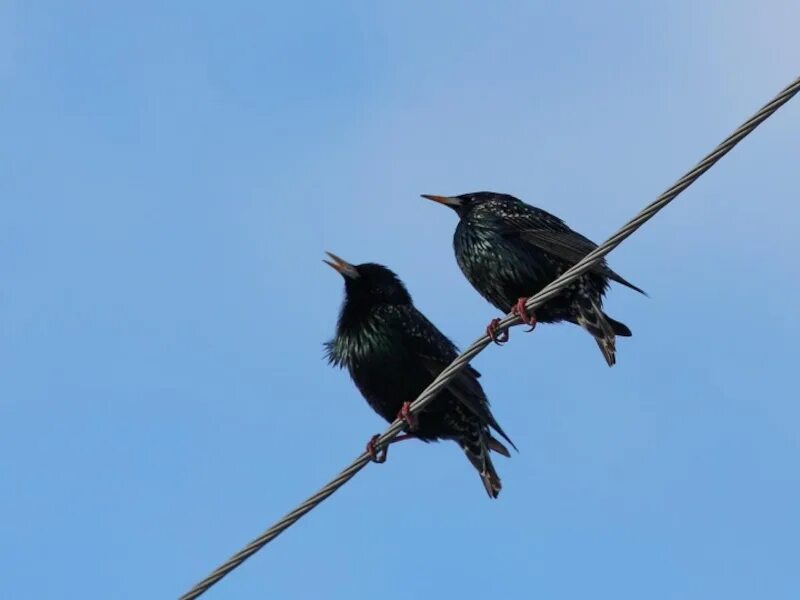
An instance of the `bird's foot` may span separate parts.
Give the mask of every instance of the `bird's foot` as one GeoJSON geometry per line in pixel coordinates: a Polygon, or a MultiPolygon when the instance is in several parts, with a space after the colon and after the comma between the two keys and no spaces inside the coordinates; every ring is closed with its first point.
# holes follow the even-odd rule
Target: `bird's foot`
{"type": "Polygon", "coordinates": [[[498,328],[501,321],[499,317],[491,320],[486,329],[486,334],[496,345],[502,345],[509,340],[509,334],[508,330],[498,333],[498,328]]]}
{"type": "Polygon", "coordinates": [[[407,401],[403,403],[403,405],[398,413],[397,418],[406,424],[409,431],[415,431],[418,427],[418,422],[416,416],[410,411],[410,407],[411,403],[407,401]]]}
{"type": "Polygon", "coordinates": [[[371,437],[366,446],[366,451],[370,456],[371,460],[376,463],[380,464],[386,462],[388,451],[388,443],[382,450],[378,451],[376,448],[376,443],[380,436],[379,434],[376,434],[371,437]]]}
{"type": "Polygon", "coordinates": [[[376,434],[370,438],[366,446],[366,452],[369,454],[372,461],[379,464],[386,462],[388,452],[388,448],[391,444],[409,439],[415,438],[414,434],[402,434],[397,436],[388,442],[386,446],[382,450],[378,451],[376,447],[376,441],[380,438],[380,434],[376,434]]]}
{"type": "Polygon", "coordinates": [[[520,297],[515,305],[512,309],[512,313],[518,316],[523,323],[530,326],[529,332],[533,331],[537,323],[536,317],[534,313],[527,310],[526,303],[529,298],[520,297]]]}

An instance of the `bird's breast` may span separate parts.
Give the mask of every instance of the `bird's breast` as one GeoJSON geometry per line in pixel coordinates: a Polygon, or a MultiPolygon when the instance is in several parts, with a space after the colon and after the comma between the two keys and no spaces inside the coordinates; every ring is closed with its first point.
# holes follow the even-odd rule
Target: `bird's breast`
{"type": "Polygon", "coordinates": [[[500,234],[475,227],[464,226],[457,229],[454,239],[454,245],[457,261],[468,280],[477,286],[485,279],[491,278],[496,280],[514,276],[514,271],[520,264],[515,258],[518,250],[506,239],[500,234]]]}
{"type": "Polygon", "coordinates": [[[548,260],[543,252],[515,237],[509,237],[488,227],[472,226],[462,223],[463,227],[459,227],[454,238],[454,246],[458,264],[465,276],[477,291],[500,310],[508,311],[518,297],[533,295],[558,274],[554,272],[552,262],[548,260]]]}

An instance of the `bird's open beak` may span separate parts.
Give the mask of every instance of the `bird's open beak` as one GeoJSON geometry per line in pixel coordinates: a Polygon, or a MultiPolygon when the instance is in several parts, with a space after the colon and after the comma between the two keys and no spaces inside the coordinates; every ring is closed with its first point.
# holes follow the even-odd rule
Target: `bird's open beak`
{"type": "Polygon", "coordinates": [[[355,279],[359,277],[359,273],[355,267],[334,254],[329,252],[325,253],[333,260],[322,260],[327,264],[344,276],[348,278],[355,279]]]}
{"type": "Polygon", "coordinates": [[[462,205],[462,201],[457,197],[451,197],[435,195],[423,194],[422,193],[421,197],[443,204],[452,208],[457,208],[462,205]]]}

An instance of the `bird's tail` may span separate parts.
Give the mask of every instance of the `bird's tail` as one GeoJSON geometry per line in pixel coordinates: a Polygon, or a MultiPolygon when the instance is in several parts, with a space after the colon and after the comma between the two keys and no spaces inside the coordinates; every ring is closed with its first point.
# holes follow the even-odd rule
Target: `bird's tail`
{"type": "Polygon", "coordinates": [[[608,365],[612,366],[616,363],[615,352],[615,339],[617,335],[624,337],[631,337],[631,330],[622,323],[613,319],[604,313],[593,300],[587,306],[581,305],[576,322],[590,333],[594,338],[608,365]]]}
{"type": "Polygon", "coordinates": [[[468,459],[478,472],[486,490],[490,498],[497,498],[502,488],[501,480],[495,469],[490,456],[489,449],[493,450],[510,458],[510,454],[503,444],[494,438],[487,432],[482,433],[477,441],[473,442],[472,440],[459,442],[468,459]]]}

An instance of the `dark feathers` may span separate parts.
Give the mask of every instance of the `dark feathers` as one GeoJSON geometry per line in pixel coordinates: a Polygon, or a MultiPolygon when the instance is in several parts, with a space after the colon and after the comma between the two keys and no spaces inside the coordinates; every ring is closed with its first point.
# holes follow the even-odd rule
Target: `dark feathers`
{"type": "MultiPolygon", "coordinates": [[[[451,198],[428,196],[455,209],[460,218],[454,237],[454,248],[458,264],[468,280],[486,299],[503,312],[508,313],[519,298],[531,297],[597,247],[592,241],[572,230],[559,218],[509,195],[486,192],[479,192],[451,198]]],[[[615,364],[615,335],[631,336],[627,326],[608,317],[602,310],[602,300],[611,280],[644,294],[642,290],[615,273],[603,260],[591,271],[580,277],[560,295],[536,309],[538,322],[555,322],[566,321],[578,324],[594,336],[608,364],[615,364]]]]}
{"type": "MultiPolygon", "coordinates": [[[[357,277],[345,276],[346,292],[334,338],[325,344],[329,361],[333,364],[347,369],[359,390],[373,409],[390,423],[395,419],[404,402],[413,401],[457,355],[457,348],[430,321],[415,308],[407,291],[395,274],[382,266],[369,263],[352,267],[357,277]]],[[[495,498],[502,487],[489,456],[489,449],[508,456],[508,450],[491,435],[491,429],[513,446],[491,413],[488,401],[478,380],[479,373],[469,366],[458,374],[418,416],[418,427],[413,434],[424,441],[450,439],[458,443],[479,472],[489,495],[495,498]]]]}

